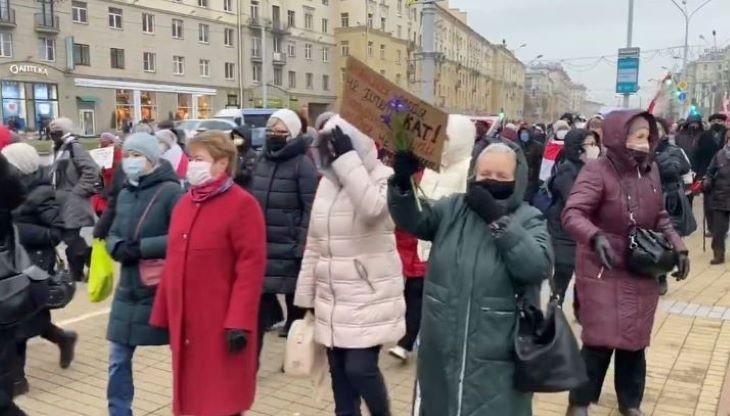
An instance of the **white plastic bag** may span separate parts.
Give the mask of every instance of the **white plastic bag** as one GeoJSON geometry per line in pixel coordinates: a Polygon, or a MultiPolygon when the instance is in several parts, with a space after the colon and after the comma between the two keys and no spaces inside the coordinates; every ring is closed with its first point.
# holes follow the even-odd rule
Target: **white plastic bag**
{"type": "Polygon", "coordinates": [[[298,377],[311,377],[315,369],[318,347],[315,341],[315,317],[311,312],[307,312],[303,319],[294,321],[290,329],[287,340],[284,363],[284,370],[287,375],[298,377]]]}

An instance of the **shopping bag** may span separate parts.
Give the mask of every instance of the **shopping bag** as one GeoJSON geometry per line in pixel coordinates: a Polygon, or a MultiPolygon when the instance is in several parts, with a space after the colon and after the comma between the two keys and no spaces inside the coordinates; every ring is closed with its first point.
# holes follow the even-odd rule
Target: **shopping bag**
{"type": "Polygon", "coordinates": [[[311,312],[307,312],[304,318],[293,322],[288,335],[285,353],[284,370],[287,375],[298,377],[308,377],[312,376],[314,372],[317,352],[317,347],[314,336],[315,330],[315,317],[311,312]]]}
{"type": "Polygon", "coordinates": [[[105,241],[98,239],[94,239],[92,243],[92,247],[88,285],[88,294],[91,302],[100,302],[106,299],[111,293],[113,289],[114,275],[114,264],[113,260],[107,251],[105,241]]]}

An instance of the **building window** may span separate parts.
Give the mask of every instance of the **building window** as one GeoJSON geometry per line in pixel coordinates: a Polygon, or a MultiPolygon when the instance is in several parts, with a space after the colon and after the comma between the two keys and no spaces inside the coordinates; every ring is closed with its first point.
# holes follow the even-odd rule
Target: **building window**
{"type": "Polygon", "coordinates": [[[400,73],[396,74],[396,83],[397,85],[401,85],[402,81],[402,77],[400,73]]]}
{"type": "Polygon", "coordinates": [[[261,64],[254,63],[252,66],[252,79],[254,83],[259,83],[261,80],[261,64]]]}
{"type": "Polygon", "coordinates": [[[206,59],[200,59],[199,63],[200,73],[201,77],[207,78],[210,77],[210,61],[206,59]]]}
{"type": "Polygon", "coordinates": [[[326,63],[329,62],[329,47],[323,47],[322,50],[322,61],[326,63]]]}
{"type": "Polygon", "coordinates": [[[305,59],[308,60],[312,60],[312,44],[307,43],[306,45],[305,43],[305,59]]]}
{"type": "Polygon", "coordinates": [[[252,37],[251,39],[252,45],[252,49],[251,53],[252,57],[259,58],[261,57],[261,38],[256,37],[252,37]]]}
{"type": "Polygon", "coordinates": [[[382,31],[386,31],[386,19],[385,17],[381,17],[381,23],[380,28],[382,31]]]}
{"type": "Polygon", "coordinates": [[[184,57],[180,56],[173,56],[173,73],[176,75],[184,75],[185,70],[184,65],[184,61],[185,63],[184,57]]]}
{"type": "Polygon", "coordinates": [[[108,7],[108,13],[109,27],[118,29],[122,29],[122,22],[123,12],[121,8],[108,7]]]}
{"type": "Polygon", "coordinates": [[[402,36],[402,27],[401,25],[397,25],[397,28],[396,33],[398,38],[401,38],[402,36]]]}
{"type": "Polygon", "coordinates": [[[111,63],[111,68],[116,69],[124,69],[125,67],[124,57],[125,53],[124,49],[112,48],[110,49],[111,63]]]}
{"type": "Polygon", "coordinates": [[[328,33],[328,19],[323,18],[322,21],[322,32],[324,33],[328,33]]]}
{"type": "Polygon", "coordinates": [[[291,57],[295,57],[296,55],[296,43],[292,41],[291,40],[288,44],[288,56],[291,57]]]}
{"type": "Polygon", "coordinates": [[[55,38],[50,38],[40,37],[39,40],[39,56],[41,60],[48,61],[55,61],[55,38]]]}
{"type": "Polygon", "coordinates": [[[224,76],[226,80],[233,80],[235,77],[235,65],[234,63],[226,62],[224,68],[224,76]]]}
{"type": "Polygon", "coordinates": [[[252,20],[257,21],[259,20],[259,2],[257,1],[251,1],[250,8],[250,14],[252,20]]]}
{"type": "Polygon", "coordinates": [[[292,28],[296,27],[296,15],[295,11],[291,10],[288,10],[288,16],[287,14],[289,28],[290,27],[292,28]]]}
{"type": "Polygon", "coordinates": [[[288,86],[291,90],[292,89],[296,88],[296,72],[294,71],[289,71],[288,74],[288,86]]]}
{"type": "Polygon", "coordinates": [[[345,57],[349,56],[349,41],[341,41],[340,45],[341,47],[341,56],[345,57]]]}
{"type": "Polygon", "coordinates": [[[313,30],[313,15],[310,13],[306,13],[305,16],[305,29],[312,30],[313,30]]]}
{"type": "Polygon", "coordinates": [[[156,54],[151,52],[144,52],[143,55],[143,70],[146,72],[155,72],[156,70],[156,54]]]}
{"type": "Polygon", "coordinates": [[[322,5],[328,6],[329,4],[329,0],[322,0],[322,5]]]}
{"type": "Polygon", "coordinates": [[[209,1],[207,0],[198,0],[198,5],[199,7],[203,7],[208,8],[209,6],[209,1]]]}
{"type": "Polygon", "coordinates": [[[276,53],[281,53],[281,39],[278,37],[274,37],[273,40],[273,52],[276,53]]]}
{"type": "Polygon", "coordinates": [[[232,4],[232,0],[223,0],[223,7],[224,11],[230,12],[233,11],[232,4]]]}
{"type": "Polygon", "coordinates": [[[90,50],[89,45],[85,44],[80,44],[74,43],[73,48],[73,53],[74,65],[83,66],[90,66],[90,50]]]}
{"type": "Polygon", "coordinates": [[[131,90],[117,89],[115,96],[115,105],[116,109],[115,113],[116,119],[116,129],[121,131],[122,126],[130,122],[133,114],[133,94],[131,90]]]}
{"type": "Polygon", "coordinates": [[[311,73],[306,73],[306,78],[305,76],[306,82],[306,88],[309,89],[314,89],[313,82],[313,74],[311,73]]]}
{"type": "Polygon", "coordinates": [[[397,14],[398,16],[402,16],[403,4],[403,0],[397,0],[397,8],[396,6],[397,14]]]}
{"type": "Polygon", "coordinates": [[[372,29],[373,27],[373,15],[372,13],[368,13],[367,20],[367,24],[368,28],[372,29]]]}
{"type": "Polygon", "coordinates": [[[157,120],[156,93],[149,91],[140,91],[141,95],[140,96],[141,110],[142,120],[147,121],[157,120]]]}
{"type": "Polygon", "coordinates": [[[144,33],[148,33],[150,34],[154,33],[154,15],[146,13],[142,13],[142,28],[144,33]]]}
{"type": "Polygon", "coordinates": [[[78,1],[72,1],[72,21],[78,23],[88,23],[88,10],[86,2],[78,1]]]}
{"type": "Polygon", "coordinates": [[[183,21],[179,19],[172,19],[172,37],[176,39],[183,39],[183,21]]]}
{"type": "Polygon", "coordinates": [[[385,44],[381,44],[380,47],[380,59],[385,59],[386,51],[386,46],[385,44]]]}
{"type": "Polygon", "coordinates": [[[201,43],[208,44],[209,42],[209,25],[200,23],[202,24],[199,24],[199,42],[201,43]]]}
{"type": "Polygon", "coordinates": [[[349,13],[341,13],[341,27],[345,28],[349,27],[349,13]]]}
{"type": "Polygon", "coordinates": [[[372,57],[373,55],[373,43],[374,42],[370,41],[368,43],[368,48],[367,52],[369,57],[372,57]]]}
{"type": "Polygon", "coordinates": [[[402,56],[402,51],[399,49],[397,49],[396,52],[396,64],[399,65],[401,64],[402,56]]]}
{"type": "Polygon", "coordinates": [[[228,47],[233,47],[234,45],[233,40],[235,35],[234,34],[234,29],[229,28],[225,28],[224,31],[224,45],[228,47]]]}
{"type": "Polygon", "coordinates": [[[0,32],[0,57],[12,57],[13,53],[12,34],[9,32],[0,32]]]}
{"type": "Polygon", "coordinates": [[[279,67],[275,67],[273,72],[274,74],[273,79],[274,77],[274,85],[278,86],[282,86],[283,84],[283,72],[281,68],[279,67]]]}
{"type": "Polygon", "coordinates": [[[178,120],[185,120],[191,118],[192,110],[192,94],[177,94],[177,108],[175,118],[178,120]]]}
{"type": "Polygon", "coordinates": [[[324,91],[329,91],[329,75],[323,75],[322,78],[322,87],[324,91]]]}
{"type": "Polygon", "coordinates": [[[238,95],[234,94],[228,94],[227,97],[227,107],[231,107],[238,108],[239,104],[238,95]]]}

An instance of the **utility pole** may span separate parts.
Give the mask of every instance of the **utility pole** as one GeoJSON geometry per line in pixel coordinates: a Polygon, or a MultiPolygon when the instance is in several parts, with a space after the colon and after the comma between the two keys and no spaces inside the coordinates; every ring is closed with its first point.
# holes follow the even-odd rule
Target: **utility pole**
{"type": "Polygon", "coordinates": [[[425,0],[421,3],[422,7],[422,50],[421,54],[422,60],[422,84],[421,99],[430,104],[434,104],[434,90],[437,60],[440,54],[435,49],[436,16],[437,12],[436,0],[425,0]]]}
{"type": "Polygon", "coordinates": [[[241,18],[242,17],[241,0],[237,0],[236,8],[237,12],[237,42],[237,65],[238,69],[237,73],[238,77],[238,107],[241,108],[243,107],[244,93],[243,70],[242,29],[241,18]]]}
{"type": "MultiPolygon", "coordinates": [[[[629,0],[628,24],[627,33],[627,43],[626,48],[632,48],[633,34],[634,9],[634,0],[629,0]]],[[[630,93],[625,93],[623,100],[623,108],[629,108],[630,104],[630,93]]]]}
{"type": "Polygon", "coordinates": [[[261,3],[263,7],[263,11],[260,11],[261,15],[261,43],[262,63],[261,74],[260,74],[262,85],[262,90],[263,108],[268,108],[268,95],[267,76],[268,72],[267,61],[266,34],[266,20],[265,16],[266,12],[266,3],[265,1],[261,3]]]}

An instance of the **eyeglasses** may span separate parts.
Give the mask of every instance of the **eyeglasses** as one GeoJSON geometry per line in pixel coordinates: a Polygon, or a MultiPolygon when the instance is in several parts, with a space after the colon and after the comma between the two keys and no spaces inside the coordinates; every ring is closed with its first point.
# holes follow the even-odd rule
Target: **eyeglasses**
{"type": "Polygon", "coordinates": [[[267,129],[266,132],[267,135],[282,136],[288,136],[289,134],[289,132],[284,130],[281,130],[267,129]]]}

